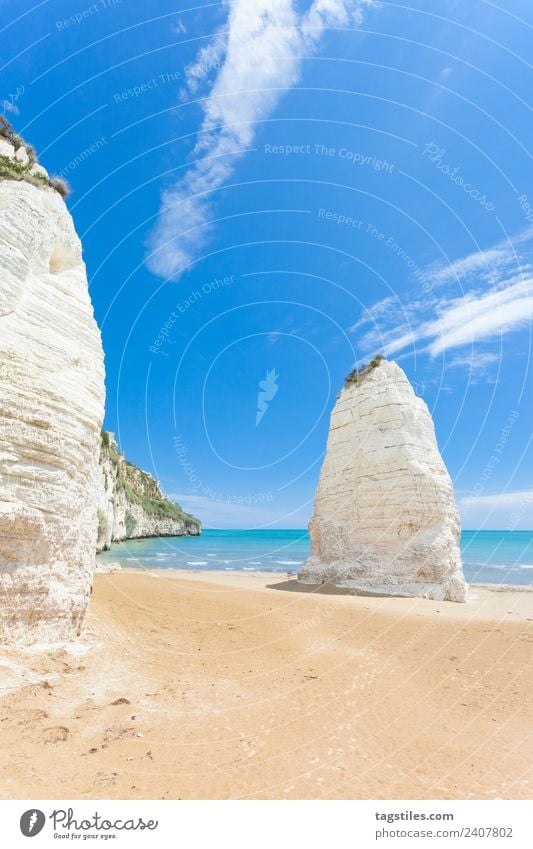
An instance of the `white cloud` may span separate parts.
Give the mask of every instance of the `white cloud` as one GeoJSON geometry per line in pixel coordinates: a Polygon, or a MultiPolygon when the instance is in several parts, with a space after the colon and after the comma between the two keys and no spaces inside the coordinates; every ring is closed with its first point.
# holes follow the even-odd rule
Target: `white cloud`
{"type": "Polygon", "coordinates": [[[213,499],[207,496],[195,494],[182,494],[174,493],[169,496],[172,500],[177,502],[185,510],[200,519],[204,527],[211,528],[240,529],[250,529],[266,527],[275,528],[303,528],[307,526],[310,515],[310,505],[287,512],[280,508],[262,506],[266,501],[260,500],[250,504],[234,501],[213,499]]]}
{"type": "Polygon", "coordinates": [[[464,368],[475,367],[479,370],[484,369],[499,362],[501,358],[498,354],[485,352],[487,353],[473,353],[454,356],[449,362],[449,366],[464,368]]]}
{"type": "Polygon", "coordinates": [[[529,228],[510,240],[504,240],[487,249],[476,251],[452,262],[445,263],[441,262],[433,263],[426,271],[426,277],[432,287],[451,282],[463,283],[474,276],[478,279],[496,283],[505,275],[531,272],[531,264],[525,261],[521,251],[523,245],[527,245],[531,240],[533,234],[529,228]]]}
{"type": "Polygon", "coordinates": [[[408,330],[386,346],[388,353],[394,353],[419,340],[428,341],[426,349],[433,357],[445,351],[500,336],[520,327],[531,324],[533,317],[533,279],[529,278],[506,286],[498,291],[481,294],[467,294],[459,298],[440,302],[437,308],[438,318],[420,324],[408,330]]]}
{"type": "Polygon", "coordinates": [[[524,490],[512,492],[459,498],[458,504],[461,515],[462,522],[464,529],[525,530],[533,530],[533,490],[524,490]]]}
{"type": "Polygon", "coordinates": [[[502,353],[480,352],[476,350],[471,350],[467,353],[453,356],[451,360],[448,360],[448,366],[452,368],[459,368],[467,372],[471,383],[476,383],[483,382],[484,384],[497,382],[496,374],[498,370],[497,366],[502,360],[502,353]]]}
{"type": "Polygon", "coordinates": [[[373,323],[382,316],[387,316],[391,311],[398,310],[400,306],[399,300],[397,296],[391,295],[379,301],[367,308],[360,319],[349,328],[349,332],[354,332],[365,325],[373,323]]]}
{"type": "Polygon", "coordinates": [[[183,179],[163,193],[159,218],[150,240],[149,269],[163,277],[178,277],[195,258],[209,236],[211,195],[230,179],[239,160],[254,141],[257,124],[271,114],[284,93],[299,81],[303,56],[317,50],[325,30],[330,27],[361,23],[363,8],[373,5],[374,0],[313,0],[305,12],[296,11],[294,0],[226,0],[228,11],[227,24],[216,33],[210,43],[200,50],[195,60],[187,69],[187,90],[194,95],[217,72],[210,92],[203,105],[204,116],[199,137],[193,156],[198,158],[183,179]]]}
{"type": "MultiPolygon", "coordinates": [[[[513,243],[499,244],[487,250],[473,253],[445,266],[432,264],[425,272],[425,279],[436,287],[457,282],[465,293],[448,297],[439,296],[430,288],[426,299],[402,302],[400,298],[386,298],[374,305],[352,329],[372,325],[361,338],[360,345],[366,351],[382,350],[389,355],[416,349],[427,352],[433,357],[448,351],[500,339],[505,335],[533,323],[533,277],[531,273],[532,235],[530,230],[515,239],[513,243]]],[[[486,369],[489,364],[486,353],[477,366],[486,369]]],[[[451,364],[458,365],[457,359],[451,364]]]]}

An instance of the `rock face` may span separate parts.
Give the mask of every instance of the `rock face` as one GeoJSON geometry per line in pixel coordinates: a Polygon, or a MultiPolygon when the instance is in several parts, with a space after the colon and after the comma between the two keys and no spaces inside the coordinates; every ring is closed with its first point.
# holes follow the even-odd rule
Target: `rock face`
{"type": "Polygon", "coordinates": [[[9,178],[9,159],[25,165],[34,160],[19,143],[17,148],[3,139],[1,148],[0,213],[0,642],[36,643],[71,639],[80,632],[91,587],[97,531],[97,483],[100,431],[104,406],[104,370],[102,345],[89,296],[80,242],[62,197],[47,184],[43,167],[32,165],[42,177],[21,179],[15,163],[13,180],[9,178]]]}
{"type": "Polygon", "coordinates": [[[433,422],[426,404],[416,396],[402,369],[395,363],[382,360],[358,375],[352,373],[352,381],[341,391],[331,417],[329,439],[315,500],[315,510],[309,526],[313,552],[298,577],[308,583],[332,582],[362,593],[420,596],[441,600],[465,602],[467,590],[463,574],[459,544],[460,524],[451,481],[437,446],[433,422]]]}
{"type": "Polygon", "coordinates": [[[100,469],[98,493],[98,529],[97,550],[101,551],[110,547],[112,542],[135,538],[166,536],[199,535],[200,531],[200,522],[187,514],[162,494],[158,482],[148,473],[141,470],[126,460],[119,452],[113,434],[102,430],[100,457],[100,469]]]}

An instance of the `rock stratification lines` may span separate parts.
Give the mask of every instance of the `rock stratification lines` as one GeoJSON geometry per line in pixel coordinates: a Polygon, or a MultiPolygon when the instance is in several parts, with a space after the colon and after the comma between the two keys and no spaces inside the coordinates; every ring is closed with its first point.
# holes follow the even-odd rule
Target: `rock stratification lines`
{"type": "Polygon", "coordinates": [[[460,522],[450,478],[438,449],[433,422],[426,404],[414,392],[405,374],[396,363],[380,360],[374,367],[353,375],[340,394],[332,414],[326,456],[321,471],[310,528],[312,552],[298,578],[307,583],[333,582],[356,592],[417,596],[461,602],[465,601],[467,590],[463,574],[459,544],[460,522]]]}
{"type": "Polygon", "coordinates": [[[42,166],[33,166],[41,176],[35,184],[19,177],[16,163],[24,160],[24,152],[2,139],[2,163],[13,158],[13,180],[7,165],[0,180],[0,356],[0,642],[36,643],[70,639],[80,632],[91,588],[97,532],[97,488],[100,433],[104,407],[104,365],[100,334],[94,319],[80,243],[70,215],[60,194],[46,183],[42,166]]]}

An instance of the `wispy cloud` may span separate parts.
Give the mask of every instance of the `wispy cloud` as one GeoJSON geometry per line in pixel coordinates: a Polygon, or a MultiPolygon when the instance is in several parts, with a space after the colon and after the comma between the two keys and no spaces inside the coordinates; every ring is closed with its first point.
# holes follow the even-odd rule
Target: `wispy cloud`
{"type": "Polygon", "coordinates": [[[476,383],[480,382],[487,383],[496,383],[495,372],[498,370],[494,367],[501,361],[502,357],[500,353],[483,352],[470,350],[468,353],[454,356],[448,362],[449,368],[458,368],[464,371],[468,372],[470,383],[476,383]]]}
{"type": "Polygon", "coordinates": [[[226,24],[216,32],[210,43],[201,49],[186,73],[186,91],[195,97],[205,84],[212,86],[203,104],[203,117],[198,142],[193,152],[194,161],[185,177],[163,193],[159,217],[149,245],[148,267],[155,273],[166,278],[177,278],[197,256],[209,237],[212,193],[229,181],[239,160],[253,143],[258,123],[270,115],[285,92],[298,83],[301,74],[302,56],[317,51],[325,31],[330,27],[361,24],[364,9],[375,4],[373,0],[312,0],[306,10],[298,11],[294,0],[226,0],[228,15],[226,24]]]}
{"type": "Polygon", "coordinates": [[[485,294],[470,294],[448,301],[441,301],[437,307],[438,317],[434,320],[424,322],[403,334],[398,340],[389,342],[388,351],[393,353],[419,341],[427,341],[426,349],[433,357],[448,350],[501,336],[521,326],[526,326],[533,321],[533,279],[529,278],[525,280],[507,284],[502,290],[485,294]]]}
{"type": "Polygon", "coordinates": [[[526,229],[511,240],[504,240],[486,249],[473,252],[452,262],[439,262],[431,264],[426,270],[425,275],[430,284],[434,287],[452,282],[462,282],[470,280],[474,277],[478,280],[497,283],[505,276],[531,272],[532,266],[527,256],[529,246],[533,238],[533,234],[530,229],[526,229]],[[522,252],[526,248],[526,255],[522,252]]]}
{"type": "Polygon", "coordinates": [[[202,521],[204,527],[209,528],[249,529],[264,527],[291,528],[303,528],[307,526],[312,505],[307,505],[296,510],[292,510],[288,513],[280,507],[276,509],[274,504],[270,507],[265,507],[258,503],[248,504],[238,503],[240,499],[230,500],[213,498],[203,495],[193,494],[173,493],[170,497],[182,506],[182,508],[194,515],[202,521]]]}
{"type": "MultiPolygon", "coordinates": [[[[517,237],[512,244],[500,243],[484,251],[475,252],[446,265],[434,264],[425,270],[424,277],[428,284],[429,295],[424,299],[413,300],[388,297],[370,307],[362,318],[352,329],[364,332],[359,344],[367,351],[382,350],[389,355],[412,351],[424,351],[435,357],[447,351],[496,340],[533,322],[533,268],[530,260],[533,255],[533,233],[529,230],[517,237]],[[462,290],[462,295],[442,296],[440,287],[452,288],[462,290]]],[[[483,364],[486,369],[489,364],[487,352],[483,364]]],[[[452,365],[459,363],[456,358],[452,365]]]]}
{"type": "Polygon", "coordinates": [[[463,525],[467,529],[529,530],[533,530],[533,490],[518,491],[460,498],[458,502],[463,525]]]}
{"type": "MultiPolygon", "coordinates": [[[[478,368],[485,368],[498,362],[500,358],[498,354],[486,352],[477,354],[475,358],[478,368]]],[[[449,364],[452,367],[456,367],[465,368],[472,364],[472,356],[465,354],[453,357],[449,364]]]]}
{"type": "Polygon", "coordinates": [[[396,296],[389,296],[372,305],[366,309],[362,317],[349,328],[349,332],[355,332],[366,325],[375,323],[380,317],[387,316],[391,312],[398,308],[399,301],[396,296]]]}

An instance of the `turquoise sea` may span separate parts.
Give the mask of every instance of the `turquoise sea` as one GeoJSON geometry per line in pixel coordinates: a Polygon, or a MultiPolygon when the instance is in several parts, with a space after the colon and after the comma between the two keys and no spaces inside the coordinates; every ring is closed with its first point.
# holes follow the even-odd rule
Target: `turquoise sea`
{"type": "MultiPolygon", "coordinates": [[[[124,568],[163,569],[231,570],[281,572],[297,572],[302,566],[310,550],[309,534],[304,530],[204,530],[200,537],[177,537],[153,538],[116,544],[108,551],[97,556],[100,562],[120,562],[124,568]]],[[[533,578],[533,531],[463,531],[461,543],[466,580],[471,583],[507,583],[521,585],[530,584],[533,578]]]]}

